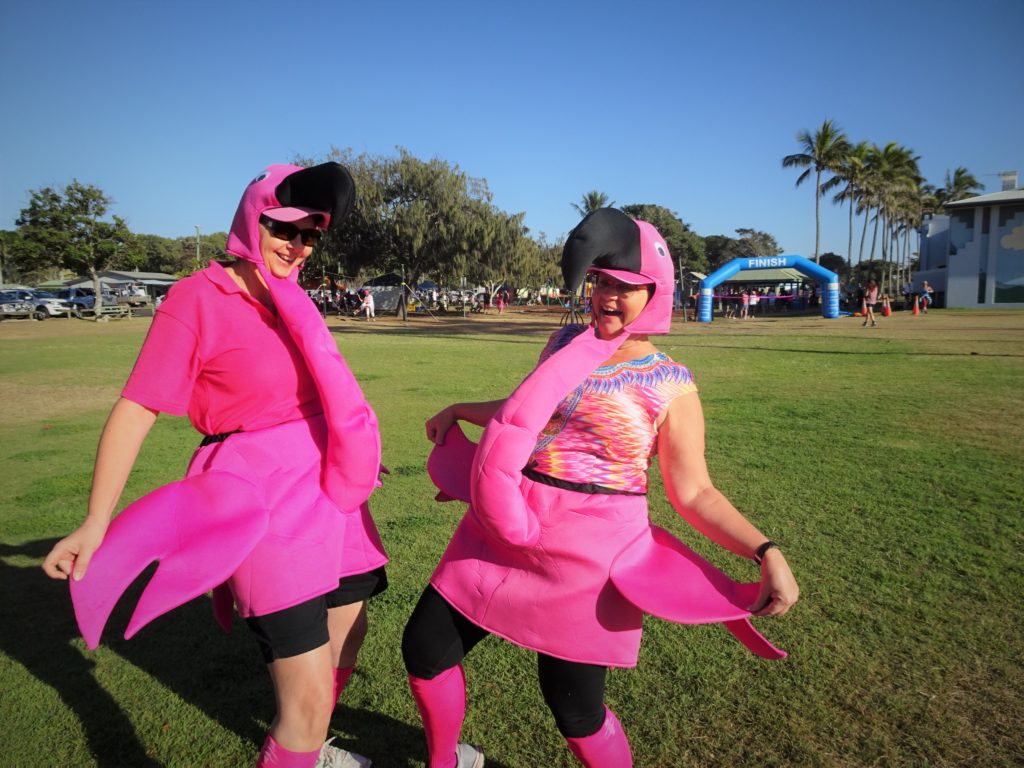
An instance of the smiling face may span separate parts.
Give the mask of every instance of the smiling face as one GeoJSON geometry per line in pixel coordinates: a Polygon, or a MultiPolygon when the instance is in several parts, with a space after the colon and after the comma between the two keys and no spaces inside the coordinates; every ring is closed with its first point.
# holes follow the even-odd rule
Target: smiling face
{"type": "MultiPolygon", "coordinates": [[[[287,240],[273,234],[261,222],[259,226],[260,234],[260,253],[264,264],[271,273],[278,278],[288,278],[292,272],[300,267],[312,251],[312,245],[308,246],[303,245],[301,232],[297,232],[293,239],[287,240]]],[[[291,222],[297,230],[314,228],[318,221],[313,215],[291,222]]]]}
{"type": "Polygon", "coordinates": [[[606,274],[596,272],[591,275],[593,292],[592,297],[592,313],[598,336],[602,339],[612,339],[621,334],[624,328],[637,317],[648,303],[651,285],[644,284],[636,285],[622,282],[606,274]]]}

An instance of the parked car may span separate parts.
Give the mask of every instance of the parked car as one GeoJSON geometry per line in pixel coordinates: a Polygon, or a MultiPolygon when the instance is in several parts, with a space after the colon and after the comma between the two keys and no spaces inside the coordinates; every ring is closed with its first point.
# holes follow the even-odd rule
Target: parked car
{"type": "Polygon", "coordinates": [[[43,320],[53,316],[63,316],[73,309],[72,305],[60,299],[52,293],[46,291],[23,289],[15,289],[8,292],[15,294],[18,299],[29,303],[34,308],[33,317],[38,320],[43,320]]]}
{"type": "Polygon", "coordinates": [[[31,318],[34,310],[31,304],[20,299],[15,293],[8,291],[0,292],[0,319],[21,318],[31,318]]]}
{"type": "Polygon", "coordinates": [[[119,290],[116,297],[116,301],[121,304],[126,304],[131,307],[143,307],[148,306],[152,303],[152,299],[147,292],[144,285],[140,284],[130,284],[119,290]]]}
{"type": "MultiPolygon", "coordinates": [[[[94,308],[95,298],[93,291],[90,289],[76,288],[65,288],[57,291],[56,294],[58,298],[72,305],[75,313],[79,315],[84,311],[90,311],[94,308]]],[[[102,292],[102,302],[104,306],[110,306],[118,304],[117,298],[113,293],[102,292]]]]}

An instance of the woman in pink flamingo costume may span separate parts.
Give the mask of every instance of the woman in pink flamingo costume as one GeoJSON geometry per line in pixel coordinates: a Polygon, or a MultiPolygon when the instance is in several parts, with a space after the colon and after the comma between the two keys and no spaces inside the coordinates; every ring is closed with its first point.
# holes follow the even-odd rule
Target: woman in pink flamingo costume
{"type": "Polygon", "coordinates": [[[56,544],[43,563],[48,576],[71,580],[71,594],[79,626],[89,647],[94,649],[114,605],[130,583],[155,559],[161,562],[140,599],[126,632],[126,639],[157,616],[213,589],[215,614],[225,628],[230,628],[232,604],[253,630],[271,674],[278,709],[256,765],[288,768],[368,766],[369,760],[324,744],[333,708],[352,672],[366,629],[365,599],[386,588],[385,554],[366,502],[379,480],[380,441],[377,420],[317,310],[297,281],[298,273],[323,231],[338,225],[350,211],[356,194],[350,173],[335,162],[312,167],[273,164],[247,186],[234,218],[225,249],[237,259],[226,266],[216,263],[176,284],[160,307],[130,377],[105,426],[100,440],[86,520],[80,528],[56,544]],[[204,438],[192,458],[185,479],[157,489],[110,519],[140,446],[160,412],[187,416],[204,438]]]}
{"type": "Polygon", "coordinates": [[[615,715],[603,704],[607,668],[636,666],[643,612],[686,623],[722,622],[748,648],[767,659],[785,657],[751,626],[749,616],[782,616],[798,598],[798,587],[780,549],[750,524],[712,484],[705,465],[703,414],[689,371],[657,350],[647,338],[670,330],[674,275],[668,248],[655,228],[614,209],[601,209],[588,215],[569,236],[561,261],[567,287],[575,289],[588,271],[593,284],[592,325],[567,327],[552,336],[536,368],[506,401],[449,405],[426,422],[427,437],[436,443],[427,466],[443,500],[462,499],[471,504],[407,624],[402,650],[412,691],[425,726],[430,768],[482,768],[483,752],[458,740],[465,709],[465,680],[460,661],[479,640],[492,633],[537,652],[541,690],[572,753],[588,768],[622,768],[633,765],[629,743],[615,715]],[[647,466],[657,453],[669,498],[686,521],[715,542],[760,564],[761,581],[739,585],[675,538],[649,523],[645,495],[647,466]],[[478,446],[467,440],[456,424],[458,419],[486,427],[478,446]]]}

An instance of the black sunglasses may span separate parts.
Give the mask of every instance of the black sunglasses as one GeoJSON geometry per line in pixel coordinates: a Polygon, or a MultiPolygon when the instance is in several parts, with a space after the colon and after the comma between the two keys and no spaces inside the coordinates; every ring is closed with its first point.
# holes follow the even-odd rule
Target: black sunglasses
{"type": "Polygon", "coordinates": [[[619,295],[629,295],[636,291],[650,288],[648,284],[632,284],[623,282],[615,279],[609,276],[598,273],[589,273],[585,278],[591,289],[592,290],[600,290],[613,292],[619,295]]]}
{"type": "Polygon", "coordinates": [[[274,220],[265,215],[261,215],[258,222],[265,227],[273,237],[290,242],[294,240],[296,236],[301,236],[301,241],[304,246],[315,246],[321,238],[322,231],[316,228],[300,229],[293,223],[274,220]]]}

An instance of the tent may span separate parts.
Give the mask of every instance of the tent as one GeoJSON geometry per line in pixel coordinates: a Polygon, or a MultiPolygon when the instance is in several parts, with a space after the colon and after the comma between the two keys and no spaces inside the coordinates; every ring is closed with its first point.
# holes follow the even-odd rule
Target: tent
{"type": "Polygon", "coordinates": [[[796,269],[788,268],[777,268],[773,269],[766,269],[742,270],[722,282],[726,283],[799,283],[807,280],[808,276],[796,269]]]}
{"type": "Polygon", "coordinates": [[[395,273],[386,273],[388,274],[379,275],[368,280],[362,285],[369,287],[399,286],[403,283],[401,276],[395,273]]]}

